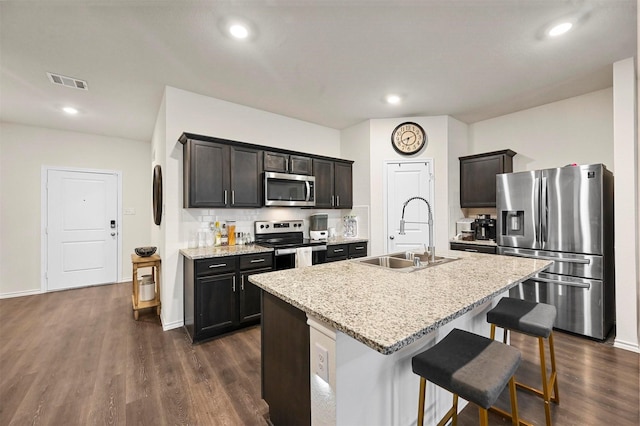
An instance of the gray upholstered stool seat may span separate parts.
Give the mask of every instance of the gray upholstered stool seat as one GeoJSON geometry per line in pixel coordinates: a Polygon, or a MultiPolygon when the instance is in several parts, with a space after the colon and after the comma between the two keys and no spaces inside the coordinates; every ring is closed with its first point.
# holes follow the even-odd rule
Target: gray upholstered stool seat
{"type": "Polygon", "coordinates": [[[557,314],[556,306],[551,305],[506,297],[501,299],[497,305],[487,313],[487,321],[500,327],[517,331],[530,335],[543,337],[547,338],[551,333],[557,314]]]}
{"type": "Polygon", "coordinates": [[[511,382],[512,395],[511,399],[514,421],[517,425],[517,403],[515,399],[515,383],[513,376],[521,361],[521,354],[517,349],[496,341],[463,330],[455,329],[434,346],[411,358],[413,372],[421,377],[421,383],[418,420],[418,424],[422,424],[424,413],[424,385],[427,380],[453,393],[454,397],[454,406],[442,421],[457,417],[457,397],[459,396],[479,406],[481,410],[481,419],[486,416],[486,409],[492,406],[506,385],[511,382]]]}
{"type": "MultiPolygon", "coordinates": [[[[506,297],[501,299],[495,307],[487,313],[487,320],[491,325],[491,339],[495,338],[496,326],[505,329],[503,340],[506,344],[509,331],[514,331],[538,338],[538,342],[542,385],[542,390],[523,383],[515,383],[518,387],[534,393],[544,399],[546,424],[551,426],[551,418],[550,401],[559,404],[559,396],[553,337],[553,327],[557,314],[556,307],[548,304],[532,302],[514,298],[506,297]],[[547,374],[546,360],[544,339],[547,339],[549,344],[549,356],[551,363],[551,375],[547,374]]],[[[499,412],[504,413],[496,409],[499,412]]]]}

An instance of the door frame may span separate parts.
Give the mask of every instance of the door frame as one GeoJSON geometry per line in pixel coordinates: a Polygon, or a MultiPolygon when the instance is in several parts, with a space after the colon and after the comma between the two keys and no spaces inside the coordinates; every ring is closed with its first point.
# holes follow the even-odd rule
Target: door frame
{"type": "Polygon", "coordinates": [[[49,166],[43,165],[41,168],[41,228],[40,232],[41,238],[41,270],[40,277],[41,281],[40,292],[44,293],[48,292],[47,286],[48,244],[47,226],[48,218],[48,199],[47,195],[48,171],[78,172],[85,173],[108,174],[115,175],[117,180],[117,235],[116,274],[117,282],[122,282],[122,201],[122,172],[115,170],[93,169],[66,167],[49,166]]]}
{"type": "MultiPolygon", "coordinates": [[[[388,232],[388,183],[388,165],[399,163],[403,164],[428,163],[430,167],[430,174],[429,191],[432,199],[428,200],[431,206],[433,218],[435,223],[435,181],[434,158],[428,158],[402,159],[386,160],[382,163],[384,164],[383,183],[384,188],[383,193],[383,203],[384,209],[383,216],[384,232],[383,239],[384,237],[383,250],[387,251],[389,235],[388,232]]],[[[434,241],[436,232],[434,227],[434,241]]]]}

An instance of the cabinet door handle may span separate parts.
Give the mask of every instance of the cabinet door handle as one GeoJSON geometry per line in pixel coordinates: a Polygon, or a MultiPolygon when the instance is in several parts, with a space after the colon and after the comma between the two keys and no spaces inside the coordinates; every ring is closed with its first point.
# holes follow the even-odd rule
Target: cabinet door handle
{"type": "Polygon", "coordinates": [[[232,278],[232,284],[233,282],[232,286],[233,292],[236,292],[236,278],[234,275],[232,278]]]}
{"type": "Polygon", "coordinates": [[[244,291],[244,275],[242,275],[241,278],[241,290],[244,291]]]}
{"type": "Polygon", "coordinates": [[[331,207],[334,207],[334,197],[335,196],[331,195],[331,207]]]}
{"type": "Polygon", "coordinates": [[[339,199],[339,195],[336,195],[336,206],[338,207],[340,206],[339,199]]]}
{"type": "Polygon", "coordinates": [[[364,248],[364,246],[356,246],[355,249],[358,250],[363,250],[364,248]]]}
{"type": "Polygon", "coordinates": [[[228,265],[225,263],[222,264],[217,264],[209,265],[208,267],[209,269],[223,267],[228,265]]]}
{"type": "Polygon", "coordinates": [[[226,205],[228,200],[227,193],[228,195],[228,191],[226,190],[224,190],[224,204],[226,205]]]}
{"type": "Polygon", "coordinates": [[[250,263],[260,263],[265,262],[265,259],[263,258],[259,259],[255,259],[250,261],[250,263]]]}
{"type": "Polygon", "coordinates": [[[344,251],[344,249],[336,249],[335,248],[334,253],[339,253],[344,251]]]}
{"type": "Polygon", "coordinates": [[[231,205],[235,205],[235,190],[232,190],[231,193],[231,205]]]}
{"type": "Polygon", "coordinates": [[[464,249],[464,251],[471,252],[478,252],[478,250],[476,249],[471,249],[468,248],[464,249]]]}

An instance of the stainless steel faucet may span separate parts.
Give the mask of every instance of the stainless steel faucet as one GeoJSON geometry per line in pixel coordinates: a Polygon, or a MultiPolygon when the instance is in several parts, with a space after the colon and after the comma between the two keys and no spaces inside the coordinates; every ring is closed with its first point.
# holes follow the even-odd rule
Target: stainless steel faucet
{"type": "Polygon", "coordinates": [[[423,224],[426,222],[408,222],[404,220],[405,213],[405,209],[408,203],[414,200],[420,200],[427,204],[428,212],[428,221],[425,223],[428,224],[429,236],[429,243],[428,250],[430,257],[430,262],[435,262],[435,247],[433,241],[433,218],[432,211],[431,207],[429,203],[426,199],[422,197],[417,196],[410,198],[404,202],[402,212],[402,216],[400,222],[400,228],[399,235],[405,235],[405,223],[412,223],[423,224]]]}

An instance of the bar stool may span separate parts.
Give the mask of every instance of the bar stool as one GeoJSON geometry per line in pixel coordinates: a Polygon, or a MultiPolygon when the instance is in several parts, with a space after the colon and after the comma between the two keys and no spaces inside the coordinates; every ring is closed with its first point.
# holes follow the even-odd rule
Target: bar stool
{"type": "Polygon", "coordinates": [[[487,320],[491,325],[491,338],[494,339],[496,326],[505,329],[503,340],[506,344],[508,331],[514,331],[538,338],[542,386],[542,391],[522,383],[516,382],[517,386],[533,393],[543,398],[545,403],[546,426],[551,426],[550,400],[559,405],[559,396],[553,338],[553,326],[557,313],[556,307],[548,304],[532,302],[514,298],[503,297],[494,308],[487,313],[487,320]],[[551,365],[551,375],[547,377],[547,369],[545,359],[544,339],[548,339],[551,365]],[[550,396],[552,386],[554,395],[550,396]]]}
{"type": "Polygon", "coordinates": [[[455,329],[434,346],[417,355],[412,358],[412,368],[414,373],[421,376],[419,400],[418,425],[423,425],[424,418],[425,390],[427,380],[453,393],[453,405],[437,425],[444,425],[451,418],[453,426],[457,424],[458,395],[479,407],[480,426],[488,426],[488,408],[493,405],[504,388],[509,382],[511,405],[511,416],[513,425],[519,425],[517,406],[515,380],[513,376],[521,361],[521,354],[517,349],[507,345],[463,330],[455,329]]]}

